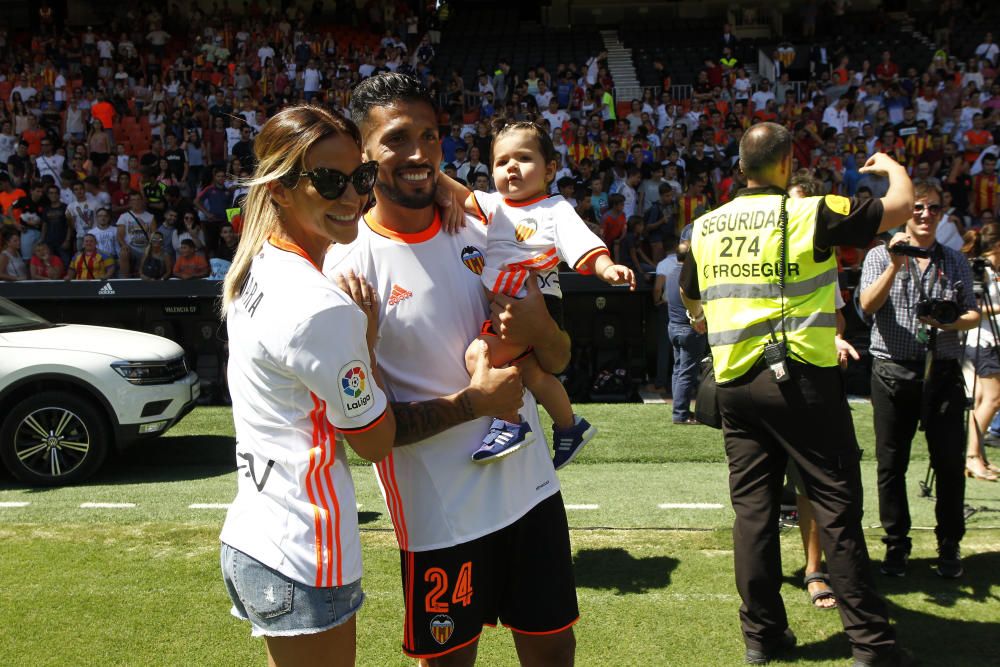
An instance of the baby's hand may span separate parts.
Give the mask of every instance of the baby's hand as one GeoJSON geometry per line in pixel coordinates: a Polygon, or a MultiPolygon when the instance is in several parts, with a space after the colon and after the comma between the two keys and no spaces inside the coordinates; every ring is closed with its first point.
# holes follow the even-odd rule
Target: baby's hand
{"type": "Polygon", "coordinates": [[[435,203],[439,206],[442,225],[446,232],[453,235],[459,233],[465,226],[465,215],[466,211],[461,194],[451,185],[458,185],[445,175],[439,175],[439,183],[446,181],[446,185],[438,187],[435,196],[435,203]]]}
{"type": "Polygon", "coordinates": [[[636,281],[634,273],[631,269],[625,266],[616,264],[613,264],[606,267],[600,277],[606,282],[613,285],[622,285],[627,284],[630,286],[630,290],[634,291],[636,287],[636,281]]]}

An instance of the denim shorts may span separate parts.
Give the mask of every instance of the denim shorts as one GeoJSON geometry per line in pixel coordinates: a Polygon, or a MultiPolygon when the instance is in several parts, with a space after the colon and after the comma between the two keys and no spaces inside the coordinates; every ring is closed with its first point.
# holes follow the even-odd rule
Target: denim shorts
{"type": "Polygon", "coordinates": [[[998,359],[998,348],[994,346],[987,347],[966,347],[966,358],[973,360],[976,374],[980,377],[992,377],[1000,374],[1000,359],[998,359]]]}
{"type": "Polygon", "coordinates": [[[364,600],[360,579],[340,587],[321,588],[311,587],[291,579],[251,557],[223,543],[221,550],[221,565],[225,584],[233,605],[231,612],[237,618],[250,621],[252,625],[252,636],[293,636],[319,633],[345,623],[358,612],[364,600]]]}

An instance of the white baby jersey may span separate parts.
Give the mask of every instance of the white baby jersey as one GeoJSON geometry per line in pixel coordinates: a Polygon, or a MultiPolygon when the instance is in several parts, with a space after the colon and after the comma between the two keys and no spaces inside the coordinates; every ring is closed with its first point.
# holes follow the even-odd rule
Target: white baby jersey
{"type": "Polygon", "coordinates": [[[539,287],[543,293],[561,297],[557,268],[560,261],[564,261],[576,271],[587,273],[586,262],[599,254],[607,254],[608,250],[603,241],[590,230],[569,203],[561,195],[545,196],[521,202],[510,201],[499,194],[474,191],[475,198],[487,227],[487,246],[482,281],[483,285],[492,292],[522,298],[526,292],[525,282],[531,270],[538,272],[539,287]]]}
{"type": "Polygon", "coordinates": [[[384,417],[388,401],[371,376],[366,334],[367,318],[346,293],[330,282],[297,246],[272,238],[255,258],[241,295],[227,311],[230,353],[228,372],[237,440],[238,491],[227,515],[220,540],[295,580],[316,587],[343,586],[361,578],[362,570],[355,493],[342,444],[335,443],[335,432],[361,432],[374,426],[384,417]]]}
{"type": "MultiPolygon", "coordinates": [[[[414,234],[398,234],[377,224],[368,214],[359,226],[358,239],[348,247],[334,246],[324,262],[324,272],[329,276],[352,269],[374,284],[380,299],[379,337],[375,353],[391,402],[423,401],[453,394],[469,386],[469,377],[464,360],[465,349],[478,334],[487,312],[487,299],[480,283],[487,229],[470,215],[465,228],[453,236],[442,230],[437,217],[427,230],[414,234]]],[[[490,418],[475,419],[420,442],[395,448],[390,456],[375,467],[401,549],[413,551],[432,550],[467,542],[510,525],[559,488],[532,395],[526,392],[522,412],[538,439],[522,451],[491,466],[480,466],[469,460],[490,426],[490,418]]]]}

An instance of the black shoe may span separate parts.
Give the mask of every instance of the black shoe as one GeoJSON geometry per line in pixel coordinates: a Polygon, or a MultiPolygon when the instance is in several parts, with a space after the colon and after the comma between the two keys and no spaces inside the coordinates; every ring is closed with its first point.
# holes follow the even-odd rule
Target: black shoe
{"type": "Polygon", "coordinates": [[[953,579],[961,577],[964,571],[962,566],[959,542],[952,540],[943,540],[939,543],[938,550],[938,557],[935,570],[940,577],[953,579]]]}
{"type": "Polygon", "coordinates": [[[852,663],[852,667],[913,667],[918,664],[909,651],[897,649],[889,654],[875,658],[866,658],[868,659],[855,658],[852,663]]]}
{"type": "Polygon", "coordinates": [[[987,431],[987,432],[983,439],[983,445],[996,448],[1000,448],[1000,435],[995,434],[991,431],[987,431]]]}
{"type": "Polygon", "coordinates": [[[772,660],[777,658],[784,652],[794,647],[797,642],[797,638],[791,630],[786,628],[782,637],[773,644],[761,650],[755,649],[747,648],[745,654],[745,664],[766,665],[772,660]]]}
{"type": "Polygon", "coordinates": [[[890,576],[901,577],[905,576],[907,563],[910,553],[910,544],[889,544],[887,547],[884,559],[880,567],[880,571],[883,575],[890,576]]]}

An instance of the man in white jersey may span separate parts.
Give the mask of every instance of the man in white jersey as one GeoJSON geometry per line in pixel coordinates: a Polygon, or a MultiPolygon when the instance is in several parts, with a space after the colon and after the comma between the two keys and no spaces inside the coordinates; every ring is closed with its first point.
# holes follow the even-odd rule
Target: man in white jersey
{"type": "MultiPolygon", "coordinates": [[[[381,305],[376,352],[397,421],[396,449],[376,468],[400,548],[405,609],[403,651],[432,665],[473,665],[483,625],[500,622],[512,628],[519,658],[526,664],[571,665],[576,647],[572,627],[578,616],[567,523],[559,487],[546,447],[531,447],[521,455],[492,466],[477,466],[468,459],[479,446],[494,412],[519,408],[523,393],[516,368],[492,369],[485,354],[470,381],[463,355],[490,309],[480,282],[487,229],[474,217],[455,235],[444,232],[434,201],[442,153],[433,101],[419,82],[405,75],[384,73],[363,81],[352,93],[351,110],[363,133],[366,159],[379,161],[377,203],[359,226],[359,239],[341,255],[336,247],[326,259],[327,275],[346,274],[350,286],[355,270],[375,286],[381,305]]],[[[569,361],[569,338],[549,317],[540,291],[535,283],[520,302],[500,294],[491,313],[496,332],[517,344],[531,345],[541,366],[551,372],[561,370],[569,361]]],[[[523,415],[540,434],[534,398],[525,392],[523,415]]]]}

